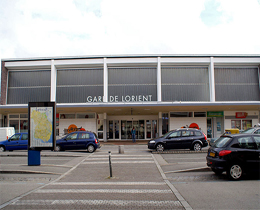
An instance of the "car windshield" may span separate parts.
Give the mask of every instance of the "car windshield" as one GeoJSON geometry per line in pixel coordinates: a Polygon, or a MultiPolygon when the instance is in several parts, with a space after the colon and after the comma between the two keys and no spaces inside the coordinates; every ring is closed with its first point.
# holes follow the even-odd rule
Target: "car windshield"
{"type": "Polygon", "coordinates": [[[231,140],[233,138],[229,137],[220,137],[220,138],[216,140],[213,146],[217,148],[222,148],[226,146],[231,140]]]}
{"type": "Polygon", "coordinates": [[[250,128],[246,130],[241,132],[242,133],[253,133],[254,132],[254,128],[250,128]]]}
{"type": "Polygon", "coordinates": [[[168,132],[162,136],[164,138],[168,136],[169,134],[173,132],[173,130],[172,130],[168,132]]]}

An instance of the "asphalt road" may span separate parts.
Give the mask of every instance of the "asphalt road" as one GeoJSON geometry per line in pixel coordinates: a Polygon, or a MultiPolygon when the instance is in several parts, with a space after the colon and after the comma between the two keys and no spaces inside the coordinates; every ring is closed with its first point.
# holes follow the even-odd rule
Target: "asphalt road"
{"type": "MultiPolygon", "coordinates": [[[[51,152],[43,151],[41,154],[41,166],[27,166],[27,151],[15,152],[6,152],[0,153],[0,209],[22,209],[19,205],[23,204],[22,208],[32,209],[39,205],[38,209],[54,209],[58,206],[52,206],[46,204],[51,198],[46,195],[49,190],[64,193],[64,197],[58,197],[59,193],[55,194],[57,202],[59,202],[66,197],[66,190],[74,190],[75,197],[86,195],[90,198],[90,194],[87,189],[94,193],[90,207],[96,209],[98,205],[102,205],[108,209],[121,209],[125,205],[130,208],[149,209],[193,209],[260,209],[260,177],[248,177],[240,181],[229,181],[225,174],[218,176],[208,169],[206,165],[206,153],[192,153],[188,150],[176,150],[162,154],[152,153],[148,150],[146,145],[124,145],[124,154],[118,154],[118,145],[104,145],[101,149],[92,154],[82,151],[51,152]],[[31,203],[26,204],[22,203],[29,200],[33,197],[35,201],[39,194],[44,201],[46,206],[42,206],[40,202],[30,207],[31,203]],[[108,151],[112,152],[113,179],[109,179],[108,156],[108,151]],[[78,194],[78,190],[84,188],[84,193],[78,194]],[[109,186],[110,181],[118,186],[109,186]],[[108,199],[110,203],[104,203],[108,199]],[[148,196],[147,191],[152,195],[148,196]],[[169,189],[174,193],[169,193],[169,189]]],[[[81,205],[75,205],[70,207],[65,205],[66,209],[79,208],[84,208],[84,203],[81,198],[81,205]]]]}

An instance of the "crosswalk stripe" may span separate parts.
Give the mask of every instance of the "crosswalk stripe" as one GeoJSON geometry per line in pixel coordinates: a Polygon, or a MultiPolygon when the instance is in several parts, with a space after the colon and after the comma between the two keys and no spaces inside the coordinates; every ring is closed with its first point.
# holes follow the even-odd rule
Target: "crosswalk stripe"
{"type": "Polygon", "coordinates": [[[34,193],[150,193],[148,194],[154,193],[158,194],[165,193],[172,193],[171,190],[166,190],[148,189],[41,189],[39,190],[38,190],[34,193]]]}
{"type": "Polygon", "coordinates": [[[129,185],[133,186],[142,185],[151,185],[149,186],[154,185],[156,186],[161,185],[166,185],[166,183],[164,182],[53,182],[55,183],[51,183],[51,185],[75,185],[73,186],[77,185],[81,185],[79,186],[86,185],[129,185]]]}
{"type": "MultiPolygon", "coordinates": [[[[114,160],[110,161],[113,163],[111,164],[136,164],[140,163],[138,164],[149,163],[153,163],[154,165],[154,161],[112,161],[114,160]]],[[[81,164],[108,164],[108,161],[101,161],[99,162],[84,162],[81,164]]]]}
{"type": "Polygon", "coordinates": [[[169,208],[169,206],[181,207],[182,206],[180,202],[178,201],[146,201],[126,200],[19,200],[17,201],[12,203],[9,205],[14,205],[18,206],[27,205],[71,205],[75,204],[80,205],[78,204],[85,205],[92,205],[94,206],[101,205],[118,206],[125,206],[123,207],[131,206],[148,207],[146,206],[157,207],[162,207],[164,206],[169,208]]]}

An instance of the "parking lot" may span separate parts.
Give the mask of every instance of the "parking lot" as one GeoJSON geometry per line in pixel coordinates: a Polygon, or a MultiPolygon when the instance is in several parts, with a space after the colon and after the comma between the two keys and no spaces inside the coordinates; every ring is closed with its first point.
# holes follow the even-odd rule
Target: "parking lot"
{"type": "Polygon", "coordinates": [[[148,150],[146,145],[141,144],[129,145],[124,145],[124,153],[119,155],[118,145],[107,144],[92,154],[84,151],[71,151],[61,152],[41,151],[41,166],[27,166],[27,151],[7,152],[0,153],[1,158],[0,177],[0,189],[1,193],[0,204],[1,209],[57,209],[61,208],[72,209],[192,209],[259,209],[260,203],[260,182],[258,177],[251,177],[238,181],[229,181],[224,173],[218,177],[206,167],[206,148],[201,152],[190,152],[190,150],[171,150],[161,154],[148,150]],[[113,176],[111,178],[108,161],[108,151],[111,151],[112,167],[113,176]]]}

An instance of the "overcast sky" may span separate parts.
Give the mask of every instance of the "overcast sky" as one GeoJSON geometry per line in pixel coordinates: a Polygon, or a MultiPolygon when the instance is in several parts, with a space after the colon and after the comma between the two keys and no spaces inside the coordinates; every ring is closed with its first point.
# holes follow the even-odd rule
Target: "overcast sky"
{"type": "Polygon", "coordinates": [[[20,58],[66,56],[101,55],[146,54],[260,54],[260,0],[0,0],[0,59],[9,58],[20,58]]]}

